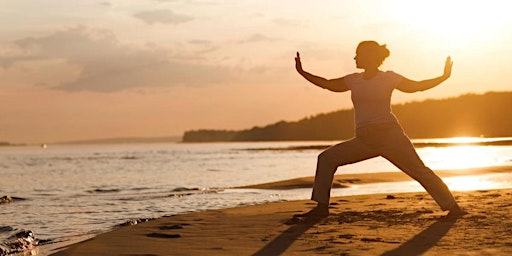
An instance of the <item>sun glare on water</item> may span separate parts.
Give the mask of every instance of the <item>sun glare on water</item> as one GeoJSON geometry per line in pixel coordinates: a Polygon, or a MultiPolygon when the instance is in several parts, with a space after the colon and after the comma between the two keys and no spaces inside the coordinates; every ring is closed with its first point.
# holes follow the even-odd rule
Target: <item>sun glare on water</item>
{"type": "MultiPolygon", "coordinates": [[[[499,149],[494,146],[490,146],[478,145],[478,143],[493,142],[507,140],[511,138],[490,138],[468,137],[455,137],[448,138],[425,140],[429,142],[442,144],[446,143],[454,146],[424,148],[426,154],[436,154],[428,165],[437,170],[452,170],[459,169],[461,175],[464,175],[464,169],[479,168],[484,167],[495,166],[503,164],[502,156],[499,149]]],[[[475,176],[469,176],[451,177],[443,179],[451,189],[461,191],[467,190],[490,189],[495,188],[497,180],[493,180],[485,175],[479,175],[475,176]]]]}
{"type": "Polygon", "coordinates": [[[436,169],[462,169],[494,166],[503,164],[503,160],[499,154],[498,148],[490,146],[479,145],[479,143],[493,142],[497,142],[510,139],[508,138],[490,138],[468,137],[454,137],[450,138],[443,138],[435,139],[417,140],[417,142],[423,142],[443,145],[444,144],[450,146],[442,147],[435,147],[422,149],[425,153],[434,156],[431,160],[430,167],[436,169]]]}
{"type": "Polygon", "coordinates": [[[470,143],[483,142],[488,140],[488,139],[476,137],[450,137],[452,138],[434,139],[433,141],[445,143],[464,144],[470,143]]]}
{"type": "Polygon", "coordinates": [[[444,179],[448,187],[452,190],[461,191],[465,191],[485,189],[495,189],[495,183],[489,180],[484,176],[463,176],[459,177],[453,177],[444,179]]]}
{"type": "Polygon", "coordinates": [[[481,146],[450,146],[452,147],[439,148],[435,150],[441,151],[441,155],[439,159],[436,159],[442,164],[441,169],[457,169],[474,168],[491,166],[497,164],[497,160],[495,154],[495,149],[491,148],[485,148],[485,149],[481,146]]]}

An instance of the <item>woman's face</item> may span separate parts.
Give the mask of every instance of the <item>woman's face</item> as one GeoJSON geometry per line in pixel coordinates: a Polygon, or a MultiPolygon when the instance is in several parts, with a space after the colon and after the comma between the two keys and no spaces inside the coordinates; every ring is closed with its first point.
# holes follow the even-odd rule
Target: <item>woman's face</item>
{"type": "Polygon", "coordinates": [[[356,62],[356,67],[361,69],[376,68],[379,66],[378,60],[376,58],[376,54],[371,51],[368,47],[362,46],[361,45],[357,47],[356,52],[354,59],[356,62]]]}

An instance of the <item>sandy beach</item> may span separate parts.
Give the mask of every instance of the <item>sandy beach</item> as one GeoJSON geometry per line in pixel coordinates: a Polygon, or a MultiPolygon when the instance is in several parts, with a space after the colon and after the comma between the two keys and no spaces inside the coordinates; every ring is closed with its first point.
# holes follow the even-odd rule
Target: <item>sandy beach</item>
{"type": "MultiPolygon", "coordinates": [[[[165,217],[134,225],[123,227],[62,249],[52,255],[444,255],[512,255],[512,249],[512,189],[455,192],[454,194],[462,207],[470,213],[460,217],[454,218],[446,216],[426,193],[375,194],[332,198],[329,217],[319,220],[305,220],[294,215],[306,212],[315,205],[309,200],[271,203],[259,205],[199,212],[165,217]]],[[[290,188],[307,186],[312,178],[305,178],[269,184],[260,184],[259,187],[274,188],[290,188]]],[[[365,175],[347,177],[339,174],[337,180],[344,184],[352,182],[370,182],[365,175]]],[[[508,167],[475,169],[469,174],[510,171],[508,167]]],[[[403,179],[400,173],[375,176],[382,180],[394,181],[403,179]]],[[[450,176],[449,172],[441,176],[450,176]]]]}

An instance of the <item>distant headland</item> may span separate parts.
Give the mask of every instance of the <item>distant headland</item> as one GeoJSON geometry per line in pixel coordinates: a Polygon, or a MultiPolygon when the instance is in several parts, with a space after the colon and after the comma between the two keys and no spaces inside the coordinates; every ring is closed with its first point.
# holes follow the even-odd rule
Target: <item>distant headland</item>
{"type": "MultiPolygon", "coordinates": [[[[444,99],[433,99],[393,105],[393,111],[410,138],[438,138],[468,136],[475,137],[503,137],[512,136],[512,118],[510,118],[512,109],[512,92],[490,92],[483,94],[467,94],[456,97],[444,99]]],[[[345,109],[337,111],[320,114],[292,122],[282,121],[262,127],[255,127],[243,130],[224,130],[206,129],[186,131],[183,136],[182,142],[224,142],[247,141],[284,141],[317,140],[341,140],[351,138],[354,132],[353,109],[345,109]]]]}
{"type": "Polygon", "coordinates": [[[180,136],[169,136],[167,137],[135,137],[113,138],[97,139],[85,140],[67,141],[55,142],[51,142],[40,144],[15,144],[7,142],[0,142],[0,146],[22,146],[35,145],[40,146],[44,148],[50,147],[52,145],[90,145],[113,144],[134,144],[157,143],[173,143],[182,141],[180,136]]]}

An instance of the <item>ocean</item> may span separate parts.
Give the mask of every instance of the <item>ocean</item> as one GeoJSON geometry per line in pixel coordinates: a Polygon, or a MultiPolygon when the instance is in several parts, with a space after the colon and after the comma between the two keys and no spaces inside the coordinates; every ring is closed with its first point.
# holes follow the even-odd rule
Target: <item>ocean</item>
{"type": "MultiPolygon", "coordinates": [[[[170,215],[278,201],[308,199],[312,189],[275,190],[241,189],[237,187],[314,175],[317,155],[324,147],[338,143],[333,141],[316,141],[312,142],[258,142],[236,143],[190,143],[92,145],[50,145],[46,148],[32,146],[0,147],[0,197],[9,195],[15,199],[13,203],[0,204],[0,256],[3,251],[14,250],[14,245],[10,244],[13,235],[25,231],[32,231],[29,243],[43,245],[28,249],[32,255],[45,255],[50,249],[89,238],[108,231],[120,224],[170,215]]],[[[457,169],[463,173],[466,168],[512,165],[512,147],[510,138],[482,139],[416,140],[418,153],[427,165],[434,170],[457,169]]],[[[453,177],[444,179],[452,190],[512,188],[512,173],[496,173],[462,178],[453,177]]],[[[333,196],[379,193],[389,193],[421,191],[421,187],[414,181],[359,185],[347,188],[333,190],[333,196]]],[[[362,162],[341,167],[336,174],[389,172],[399,170],[382,158],[375,158],[362,162]]]]}

